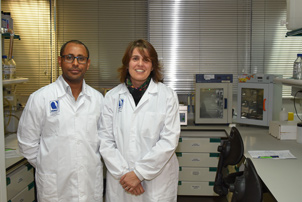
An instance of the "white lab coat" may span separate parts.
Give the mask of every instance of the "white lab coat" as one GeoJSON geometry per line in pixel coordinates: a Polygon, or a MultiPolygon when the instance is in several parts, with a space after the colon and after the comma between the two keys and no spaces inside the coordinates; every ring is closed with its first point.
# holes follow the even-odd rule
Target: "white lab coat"
{"type": "Polygon", "coordinates": [[[178,107],[178,99],[176,93],[162,83],[154,83],[152,79],[148,88],[136,107],[133,98],[125,84],[121,84],[108,92],[105,97],[105,103],[102,118],[101,130],[99,132],[101,139],[100,151],[102,155],[108,170],[107,174],[106,197],[106,202],[176,202],[177,196],[179,166],[175,151],[178,143],[180,132],[180,123],[178,107]],[[145,191],[142,195],[136,196],[127,193],[119,183],[119,178],[129,171],[134,171],[144,178],[142,182],[145,191]]]}
{"type": "Polygon", "coordinates": [[[100,117],[104,99],[101,93],[87,85],[83,81],[83,89],[76,102],[69,87],[61,75],[57,81],[42,88],[32,94],[29,99],[23,112],[19,123],[18,134],[19,147],[21,152],[28,161],[35,167],[36,171],[35,177],[37,188],[38,202],[102,202],[103,188],[103,171],[101,159],[99,151],[100,140],[98,138],[97,128],[100,117]]]}

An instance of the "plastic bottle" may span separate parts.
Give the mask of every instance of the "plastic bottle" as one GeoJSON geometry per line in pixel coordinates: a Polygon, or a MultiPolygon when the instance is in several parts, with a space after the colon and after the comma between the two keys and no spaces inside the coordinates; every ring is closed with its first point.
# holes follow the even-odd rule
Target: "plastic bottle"
{"type": "Polygon", "coordinates": [[[3,28],[7,28],[7,20],[4,15],[4,13],[5,12],[1,11],[1,27],[3,28]]]}
{"type": "Polygon", "coordinates": [[[15,79],[16,77],[16,63],[13,58],[13,55],[12,58],[8,59],[9,71],[10,74],[9,79],[15,79]]]}
{"type": "Polygon", "coordinates": [[[2,58],[2,79],[5,80],[6,80],[10,79],[10,68],[8,62],[8,60],[6,55],[3,55],[2,58]]]}
{"type": "Polygon", "coordinates": [[[301,66],[302,60],[302,54],[297,54],[297,57],[294,63],[293,68],[293,77],[294,79],[298,79],[301,80],[302,78],[301,66]]]}
{"type": "Polygon", "coordinates": [[[288,114],[286,110],[284,109],[286,108],[282,108],[282,109],[279,114],[279,120],[282,121],[287,121],[288,119],[288,114]]]}
{"type": "Polygon", "coordinates": [[[8,28],[13,30],[13,20],[11,16],[11,13],[9,12],[3,12],[4,16],[3,14],[3,17],[6,21],[6,27],[4,28],[8,28]]]}

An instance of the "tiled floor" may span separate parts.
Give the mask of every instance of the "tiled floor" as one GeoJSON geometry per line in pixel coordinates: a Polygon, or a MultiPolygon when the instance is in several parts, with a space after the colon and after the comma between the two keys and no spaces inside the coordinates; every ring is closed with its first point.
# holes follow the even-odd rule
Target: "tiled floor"
{"type": "MultiPolygon", "coordinates": [[[[226,198],[224,197],[210,197],[194,196],[178,196],[177,201],[178,202],[227,202],[226,198]]],[[[103,202],[105,202],[105,198],[104,196],[103,202]]]]}
{"type": "Polygon", "coordinates": [[[219,196],[211,197],[194,196],[178,196],[177,202],[227,202],[227,201],[226,197],[217,197],[219,196]]]}
{"type": "MultiPolygon", "coordinates": [[[[198,196],[178,196],[178,198],[177,202],[227,202],[227,198],[225,197],[216,196],[212,197],[198,196]]],[[[263,202],[277,202],[277,201],[269,192],[265,192],[264,194],[263,192],[263,202]]],[[[231,200],[230,198],[229,200],[231,200]]]]}

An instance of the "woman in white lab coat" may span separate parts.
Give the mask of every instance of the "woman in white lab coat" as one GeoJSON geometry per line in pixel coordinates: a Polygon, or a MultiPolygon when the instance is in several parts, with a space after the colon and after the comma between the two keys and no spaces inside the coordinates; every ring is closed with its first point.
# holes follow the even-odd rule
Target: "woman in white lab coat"
{"type": "Polygon", "coordinates": [[[178,175],[179,166],[175,151],[177,146],[180,133],[180,124],[178,108],[178,99],[176,93],[171,89],[160,82],[161,78],[160,67],[157,54],[154,48],[148,41],[140,39],[130,43],[126,50],[122,60],[123,66],[119,69],[121,84],[109,91],[106,95],[101,127],[99,133],[101,140],[100,151],[106,164],[107,169],[106,202],[156,202],[177,202],[178,175]]]}

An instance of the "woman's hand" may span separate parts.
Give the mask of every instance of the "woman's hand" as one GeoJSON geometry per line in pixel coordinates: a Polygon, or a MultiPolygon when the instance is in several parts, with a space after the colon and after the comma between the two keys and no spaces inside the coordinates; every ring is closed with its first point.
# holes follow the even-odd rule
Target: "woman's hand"
{"type": "Polygon", "coordinates": [[[120,180],[120,184],[122,185],[125,190],[126,191],[130,193],[135,195],[139,195],[145,192],[144,191],[144,190],[140,182],[141,182],[134,172],[135,171],[131,171],[122,176],[120,180]]]}
{"type": "Polygon", "coordinates": [[[137,196],[138,195],[139,195],[145,192],[144,191],[142,184],[141,186],[141,182],[138,186],[131,191],[127,191],[130,193],[137,196]]]}

